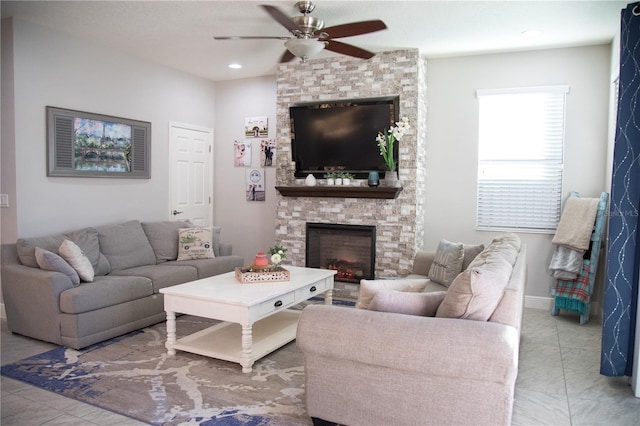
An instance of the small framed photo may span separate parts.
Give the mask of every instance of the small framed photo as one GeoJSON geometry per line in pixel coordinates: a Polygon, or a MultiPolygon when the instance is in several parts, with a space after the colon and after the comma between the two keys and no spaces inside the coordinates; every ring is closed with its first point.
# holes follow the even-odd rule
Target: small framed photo
{"type": "Polygon", "coordinates": [[[265,192],[264,173],[264,169],[257,169],[251,168],[246,170],[246,201],[265,201],[265,192]]]}
{"type": "Polygon", "coordinates": [[[234,166],[239,167],[250,167],[252,154],[251,150],[252,142],[250,141],[234,141],[234,166]]]}
{"type": "Polygon", "coordinates": [[[250,138],[259,138],[261,137],[266,138],[268,135],[268,118],[265,116],[258,116],[254,117],[245,117],[245,137],[250,138]]]}

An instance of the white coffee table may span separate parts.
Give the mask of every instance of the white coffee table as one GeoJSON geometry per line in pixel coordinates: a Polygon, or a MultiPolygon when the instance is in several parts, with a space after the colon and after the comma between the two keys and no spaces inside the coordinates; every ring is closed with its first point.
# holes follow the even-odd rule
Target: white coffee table
{"type": "Polygon", "coordinates": [[[167,336],[166,347],[170,356],[175,355],[176,349],[224,360],[240,363],[244,373],[251,372],[254,362],[278,348],[295,339],[298,319],[301,311],[287,308],[309,299],[324,292],[324,304],[331,304],[335,270],[285,266],[290,272],[290,281],[253,283],[249,284],[237,281],[233,272],[161,289],[160,292],[164,294],[164,305],[167,317],[167,336]],[[206,329],[176,340],[176,312],[224,321],[206,329]]]}

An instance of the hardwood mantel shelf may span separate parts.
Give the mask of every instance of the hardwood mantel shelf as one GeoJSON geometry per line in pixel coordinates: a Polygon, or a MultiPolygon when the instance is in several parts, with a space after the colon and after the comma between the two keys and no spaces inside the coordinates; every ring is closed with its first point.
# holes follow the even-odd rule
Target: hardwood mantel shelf
{"type": "Polygon", "coordinates": [[[339,185],[333,186],[278,186],[274,187],[284,196],[297,197],[319,197],[342,198],[358,198],[381,199],[396,199],[403,188],[401,187],[386,187],[382,186],[376,187],[354,186],[343,186],[339,185]]]}

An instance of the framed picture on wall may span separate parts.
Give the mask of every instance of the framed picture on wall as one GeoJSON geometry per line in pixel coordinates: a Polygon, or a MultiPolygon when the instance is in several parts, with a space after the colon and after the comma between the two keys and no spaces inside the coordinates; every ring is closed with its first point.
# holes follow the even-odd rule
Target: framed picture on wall
{"type": "Polygon", "coordinates": [[[46,106],[47,124],[47,177],[97,177],[150,179],[150,151],[151,123],[147,122],[99,114],[46,106]]]}
{"type": "Polygon", "coordinates": [[[268,167],[275,166],[276,146],[276,141],[273,139],[262,139],[260,145],[260,165],[263,167],[268,167]]]}
{"type": "Polygon", "coordinates": [[[268,137],[268,117],[264,116],[256,116],[254,117],[245,117],[245,137],[250,138],[268,137]]]}
{"type": "Polygon", "coordinates": [[[234,166],[239,167],[250,167],[251,165],[252,153],[251,148],[252,144],[251,141],[239,141],[235,140],[234,143],[234,166]]]}
{"type": "Polygon", "coordinates": [[[265,190],[264,173],[264,169],[255,169],[251,168],[246,170],[246,182],[245,193],[247,201],[265,201],[265,190]]]}

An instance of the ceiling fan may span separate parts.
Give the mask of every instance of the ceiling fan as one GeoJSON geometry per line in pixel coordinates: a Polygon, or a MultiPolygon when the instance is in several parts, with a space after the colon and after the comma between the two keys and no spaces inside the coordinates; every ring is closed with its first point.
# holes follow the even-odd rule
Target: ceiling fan
{"type": "Polygon", "coordinates": [[[353,45],[334,40],[334,39],[365,34],[382,30],[387,28],[384,22],[380,20],[373,20],[349,23],[325,28],[323,20],[310,16],[311,12],[315,9],[315,3],[311,1],[299,1],[295,5],[303,16],[289,17],[275,6],[265,5],[260,5],[271,17],[287,29],[294,37],[268,36],[241,36],[213,37],[217,40],[262,39],[273,39],[286,40],[284,44],[287,49],[281,57],[279,63],[288,62],[298,57],[304,62],[310,57],[324,49],[349,56],[365,59],[372,58],[376,54],[353,45]]]}

